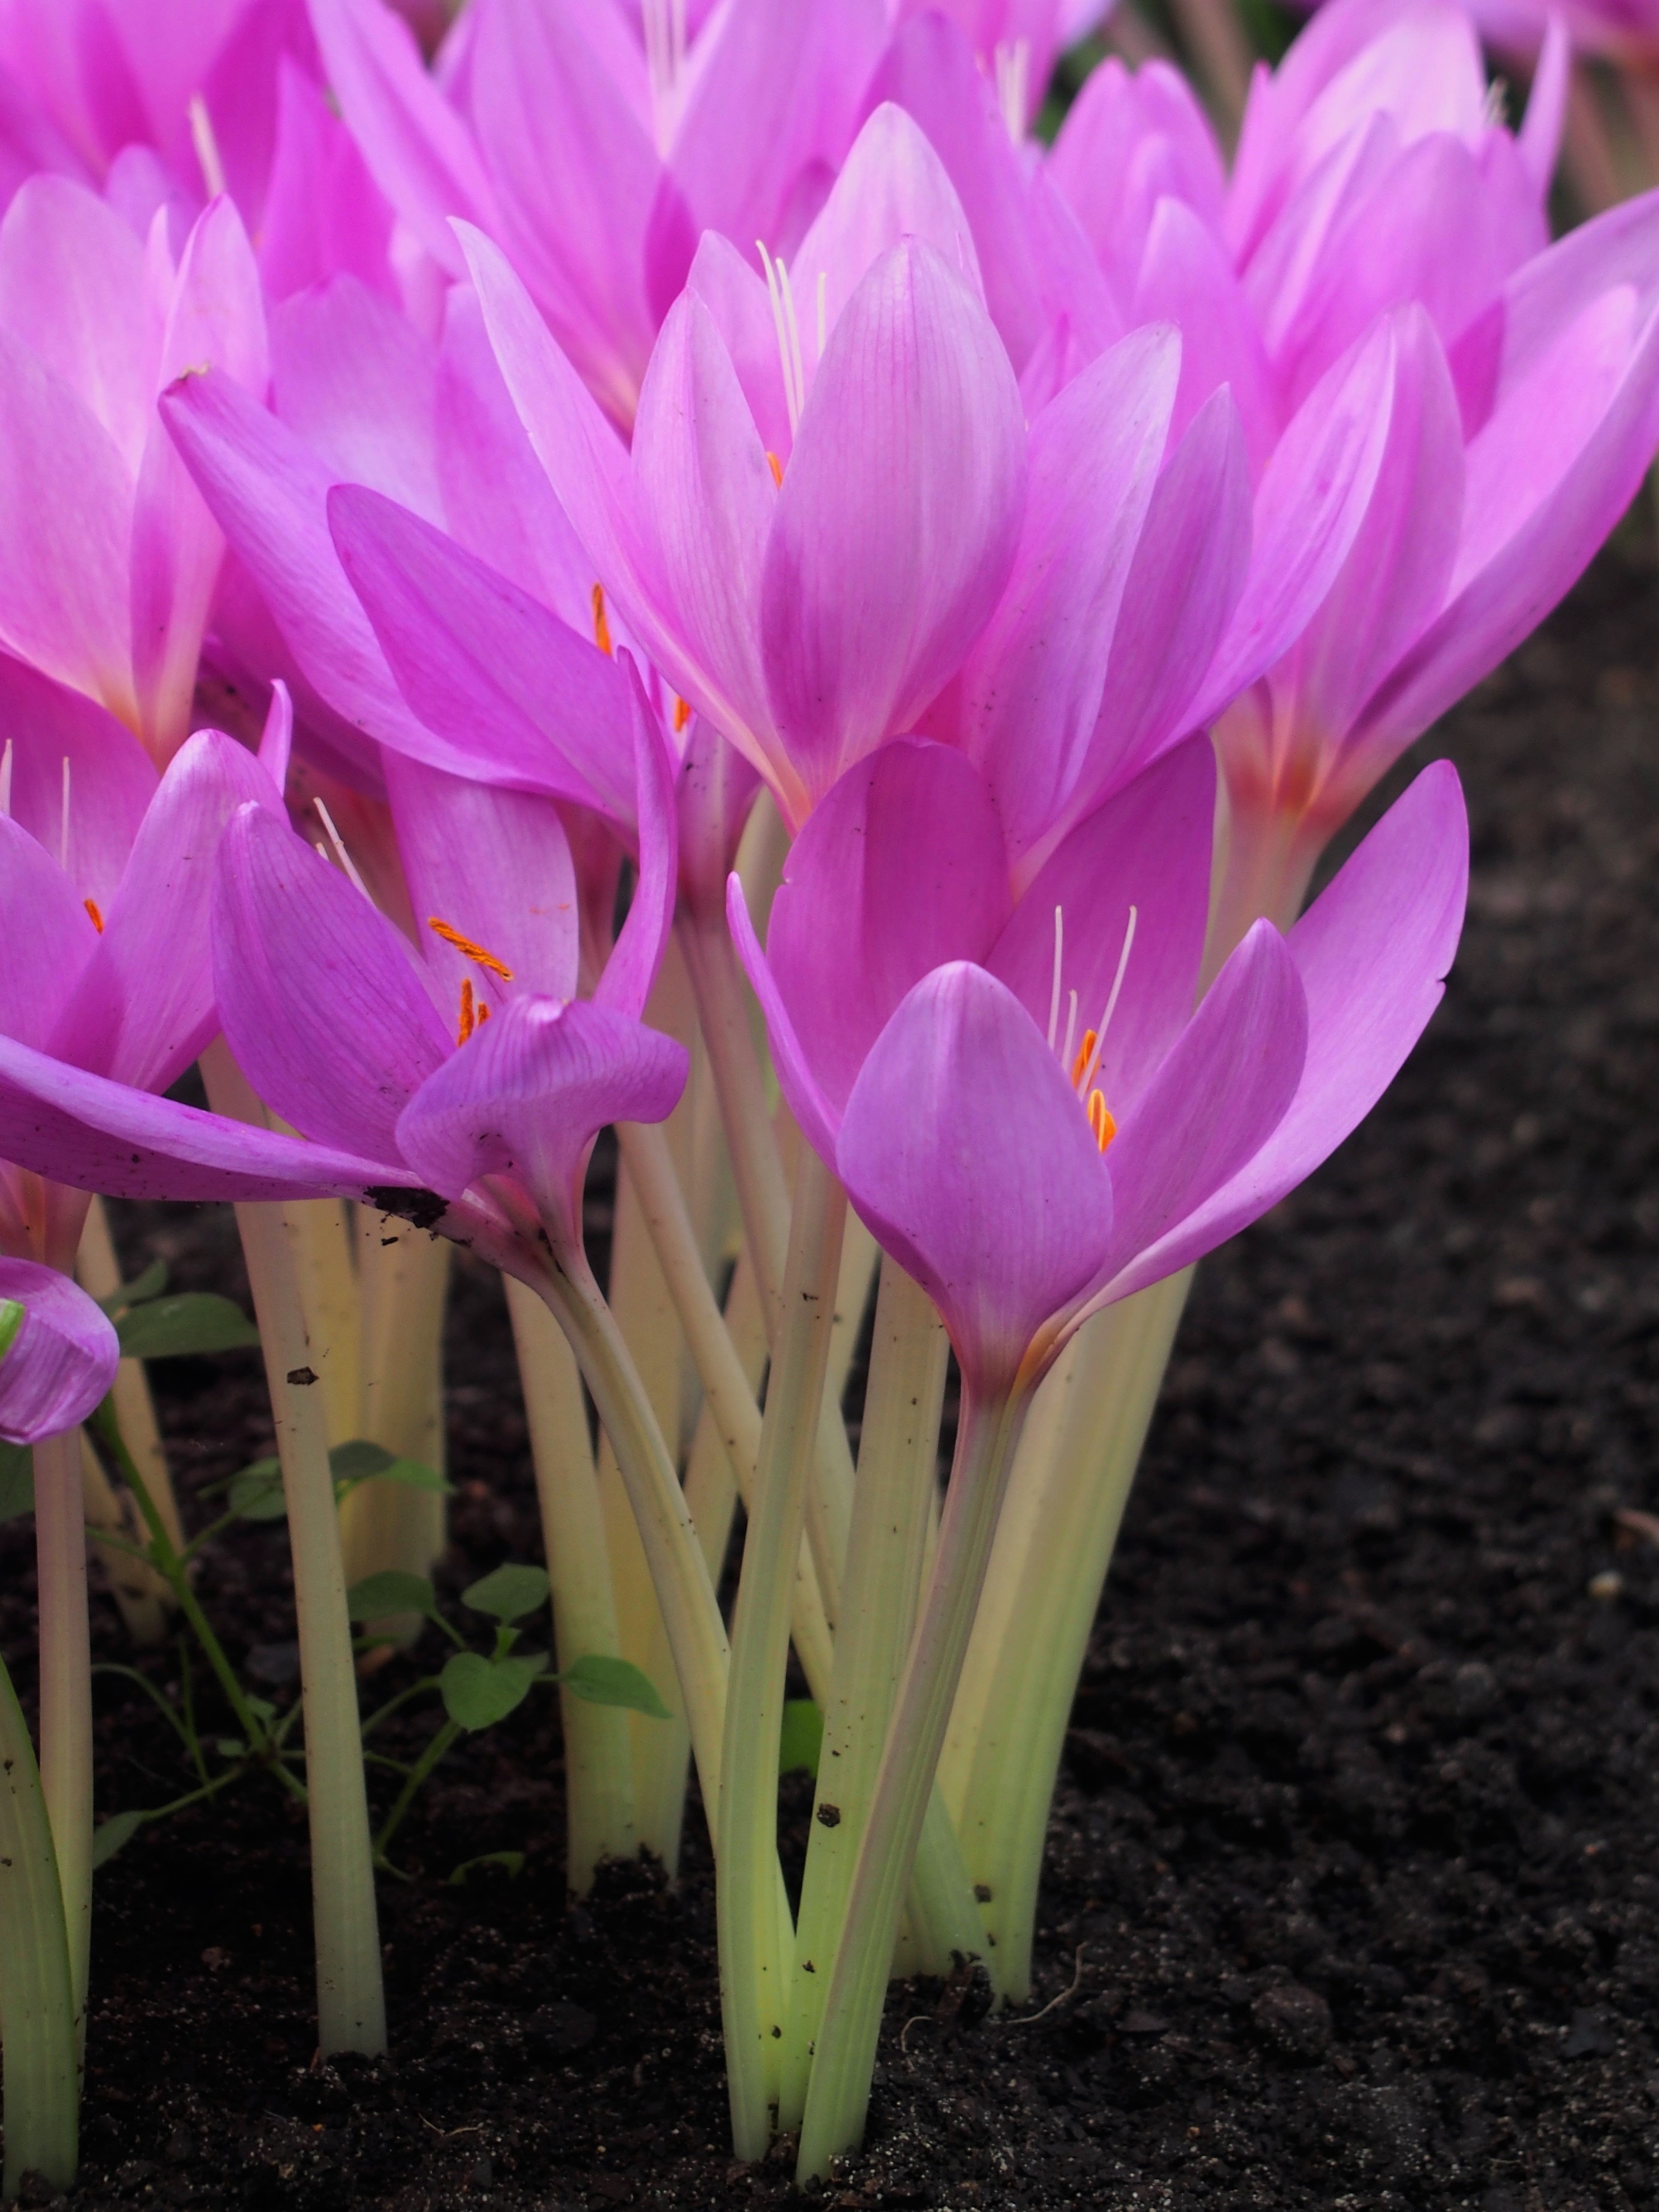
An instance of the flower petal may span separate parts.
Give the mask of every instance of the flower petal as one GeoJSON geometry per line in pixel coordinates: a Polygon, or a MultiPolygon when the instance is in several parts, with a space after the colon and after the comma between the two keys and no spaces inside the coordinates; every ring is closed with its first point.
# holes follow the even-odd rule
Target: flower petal
{"type": "Polygon", "coordinates": [[[879,1243],[926,1287],[939,1308],[968,1383],[988,1395],[1010,1384],[1038,1329],[1073,1299],[1094,1273],[1112,1236],[1113,1184],[1082,1109],[1039,1030],[1012,993],[980,967],[960,962],[936,970],[909,992],[877,1041],[848,1101],[836,1148],[836,1166],[854,1206],[879,1243]]]}
{"type": "Polygon", "coordinates": [[[682,1045],[608,1008],[529,996],[517,1000],[450,1058],[413,1097],[398,1122],[397,1138],[403,1156],[431,1188],[455,1198],[483,1176],[506,1173],[523,1182],[543,1208],[573,1232],[580,1213],[580,1181],[598,1130],[615,1121],[659,1121],[672,1111],[684,1086],[689,1060],[682,1045]]]}
{"type": "Polygon", "coordinates": [[[733,870],[726,883],[726,916],[735,951],[757,998],[767,1029],[772,1061],[783,1096],[804,1135],[827,1164],[833,1164],[842,1112],[823,1093],[755,932],[740,876],[733,870]]]}
{"type": "Polygon", "coordinates": [[[441,520],[443,511],[437,478],[437,360],[433,344],[392,305],[352,276],[340,276],[285,303],[271,319],[271,400],[276,416],[319,458],[332,477],[370,487],[433,521],[441,520]]]}
{"type": "Polygon", "coordinates": [[[1063,918],[1056,1046],[1063,1046],[1073,993],[1078,1003],[1074,1036],[1079,1041],[1109,1003],[1122,962],[1122,981],[1102,1047],[1096,1083],[1121,1123],[1193,1013],[1206,936],[1213,849],[1216,772],[1212,744],[1201,734],[1181,744],[1082,821],[1057,848],[1020,901],[984,963],[1012,991],[1045,1034],[1054,1003],[1056,908],[1063,918]],[[1135,909],[1134,937],[1127,940],[1130,907],[1135,909]]]}
{"type": "Polygon", "coordinates": [[[977,299],[926,245],[903,242],[873,266],[836,325],[800,424],[766,549],[760,615],[768,692],[794,776],[815,801],[846,768],[886,736],[909,726],[954,672],[999,597],[1013,558],[1024,493],[1024,429],[1018,389],[1003,347],[977,299]]]}
{"type": "Polygon", "coordinates": [[[59,1018],[65,988],[72,988],[97,943],[97,932],[70,878],[39,842],[15,821],[0,816],[0,940],[7,948],[0,969],[0,1032],[40,1049],[46,1046],[59,1018]]]}
{"type": "Polygon", "coordinates": [[[816,1081],[838,1119],[874,1041],[907,992],[927,974],[954,959],[983,960],[1012,910],[1004,839],[997,809],[981,776],[955,748],[899,738],[854,765],[814,811],[788,854],[769,917],[766,959],[796,1033],[809,1054],[816,1081]]]}
{"type": "Polygon", "coordinates": [[[619,654],[630,690],[635,783],[637,874],[627,917],[593,991],[593,1003],[635,1019],[641,1018],[655,982],[673,921],[678,890],[678,811],[676,783],[678,767],[659,720],[649,707],[630,654],[619,654]]]}
{"type": "Polygon", "coordinates": [[[632,816],[627,681],[615,665],[520,588],[445,534],[374,491],[338,484],[328,495],[327,510],[336,551],[404,696],[423,726],[471,764],[472,773],[573,801],[625,821],[632,816]]]}
{"type": "Polygon", "coordinates": [[[0,1257],[0,1298],[23,1307],[22,1327],[0,1359],[0,1438],[24,1445],[74,1427],[95,1408],[113,1382],[119,1359],[119,1345],[113,1326],[98,1304],[70,1279],[52,1268],[18,1260],[0,1257]]]}
{"type": "Polygon", "coordinates": [[[413,1091],[454,1049],[404,937],[349,883],[274,815],[251,806],[234,817],[220,845],[212,910],[213,971],[219,1011],[232,1051],[266,1106],[306,1135],[368,1158],[396,1161],[396,1120],[413,1091]]]}
{"type": "Polygon", "coordinates": [[[1030,426],[1025,505],[1013,573],[961,672],[961,742],[991,783],[1015,853],[1034,843],[1075,784],[1097,718],[1123,593],[1158,474],[1181,370],[1182,340],[1164,325],[1136,331],[1083,370],[1030,426]]]}
{"type": "Polygon", "coordinates": [[[8,654],[0,654],[0,733],[12,753],[9,814],[59,860],[78,893],[107,913],[158,780],[155,767],[129,729],[85,695],[58,684],[8,654]]]}
{"type": "Polygon", "coordinates": [[[1425,769],[1373,830],[1285,940],[1307,996],[1308,1049],[1295,1097],[1265,1145],[1224,1184],[1139,1256],[1126,1254],[1122,1272],[1109,1287],[1109,1297],[1121,1297],[1185,1266],[1257,1218],[1315,1170],[1362,1121],[1397,1073],[1440,1001],[1462,928],[1468,884],[1468,822],[1457,776],[1449,762],[1437,762],[1425,769]]]}

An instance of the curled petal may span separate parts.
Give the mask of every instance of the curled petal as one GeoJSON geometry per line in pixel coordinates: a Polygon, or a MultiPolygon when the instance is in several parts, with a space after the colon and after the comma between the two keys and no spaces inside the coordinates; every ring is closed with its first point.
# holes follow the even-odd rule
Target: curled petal
{"type": "Polygon", "coordinates": [[[0,1301],[22,1309],[21,1324],[0,1358],[0,1437],[15,1444],[27,1444],[75,1426],[93,1411],[113,1383],[120,1352],[115,1329],[100,1307],[69,1278],[51,1268],[14,1259],[0,1259],[0,1301]]]}

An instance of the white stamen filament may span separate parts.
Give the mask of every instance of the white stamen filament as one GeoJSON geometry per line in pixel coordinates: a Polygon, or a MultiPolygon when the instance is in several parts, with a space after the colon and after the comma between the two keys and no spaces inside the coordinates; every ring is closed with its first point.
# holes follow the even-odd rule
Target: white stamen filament
{"type": "Polygon", "coordinates": [[[203,95],[199,92],[191,95],[187,110],[191,137],[210,199],[222,196],[228,189],[226,174],[211,118],[203,95]]]}
{"type": "Polygon", "coordinates": [[[1079,994],[1074,988],[1069,994],[1069,1011],[1064,1042],[1060,1054],[1061,1066],[1070,1067],[1078,1015],[1079,994]]]}
{"type": "Polygon", "coordinates": [[[763,242],[757,240],[765,274],[779,348],[781,368],[792,438],[796,431],[805,404],[805,378],[795,308],[787,270],[781,258],[770,256],[763,242]]]}
{"type": "Polygon", "coordinates": [[[11,798],[14,762],[14,741],[9,738],[0,757],[0,815],[9,819],[11,815],[11,798]]]}
{"type": "Polygon", "coordinates": [[[71,765],[70,757],[64,756],[62,764],[62,812],[60,848],[60,865],[66,874],[69,871],[71,805],[71,765]]]}
{"type": "Polygon", "coordinates": [[[1030,40],[1023,37],[1009,41],[1000,41],[994,51],[994,76],[997,101],[1011,139],[1018,146],[1024,138],[1028,106],[1031,51],[1030,40]]]}
{"type": "Polygon", "coordinates": [[[1057,904],[1054,910],[1054,946],[1050,1010],[1047,1041],[1049,1050],[1053,1052],[1056,1041],[1061,991],[1061,977],[1063,947],[1063,917],[1061,907],[1057,904]]]}
{"type": "Polygon", "coordinates": [[[1118,966],[1109,996],[1097,1030],[1095,1045],[1078,1087],[1079,1095],[1086,1099],[1098,1065],[1109,1027],[1115,1008],[1125,977],[1137,927],[1138,908],[1132,904],[1128,910],[1128,919],[1118,966]]]}
{"type": "Polygon", "coordinates": [[[318,796],[313,803],[343,872],[358,891],[373,903],[366,885],[349,854],[342,837],[322,799],[318,796]]]}

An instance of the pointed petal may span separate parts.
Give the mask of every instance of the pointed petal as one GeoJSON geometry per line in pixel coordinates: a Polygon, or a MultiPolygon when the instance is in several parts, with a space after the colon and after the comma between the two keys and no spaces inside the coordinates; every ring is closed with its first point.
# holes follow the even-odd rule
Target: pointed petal
{"type": "Polygon", "coordinates": [[[513,1175],[572,1233],[580,1215],[580,1180],[598,1130],[615,1121],[659,1121],[672,1111],[684,1086],[689,1060],[682,1045],[613,1011],[582,1002],[528,997],[517,1000],[451,1057],[410,1101],[397,1126],[401,1153],[430,1188],[453,1198],[485,1175],[513,1175]]]}
{"type": "Polygon", "coordinates": [[[755,932],[740,876],[733,870],[726,884],[726,915],[735,951],[757,999],[767,1029],[772,1061],[784,1098],[805,1138],[826,1164],[834,1164],[841,1115],[840,1104],[825,1097],[755,932]]]}
{"type": "Polygon", "coordinates": [[[11,750],[10,812],[13,819],[59,862],[79,898],[91,897],[102,913],[108,913],[141,823],[158,786],[157,770],[130,729],[84,695],[52,681],[10,655],[0,654],[0,740],[11,750]],[[66,763],[69,800],[65,823],[66,763]]]}
{"type": "Polygon", "coordinates": [[[982,778],[955,748],[902,738],[883,746],[848,771],[811,816],[787,856],[769,923],[767,961],[795,1031],[809,1053],[815,1078],[837,1119],[878,1035],[908,991],[927,973],[953,959],[983,959],[1012,911],[1004,840],[996,807],[982,778]]]}
{"type": "Polygon", "coordinates": [[[1284,1118],[1302,1077],[1308,1048],[1310,1012],[1297,967],[1273,925],[1258,921],[1231,956],[1121,1123],[1108,1154],[1117,1211],[1109,1258],[1101,1268],[1100,1280],[1108,1281],[1200,1208],[1255,1158],[1284,1118]]]}
{"type": "Polygon", "coordinates": [[[1002,346],[977,300],[927,246],[902,243],[874,266],[837,324],[802,419],[767,546],[762,592],[762,635],[769,694],[793,773],[816,799],[847,766],[890,733],[908,727],[951,675],[997,601],[1012,561],[1024,493],[1024,429],[1017,386],[1002,346]]]}
{"type": "Polygon", "coordinates": [[[1072,993],[1077,999],[1076,1038],[1100,1023],[1122,962],[1122,982],[1103,1041],[1096,1082],[1120,1123],[1134,1107],[1148,1080],[1192,1014],[1206,936],[1213,847],[1216,773],[1212,744],[1201,734],[1180,745],[1079,824],[1054,854],[1020,901],[984,963],[1014,993],[1045,1035],[1054,1002],[1056,908],[1062,916],[1056,1047],[1063,1045],[1072,993]],[[1131,907],[1135,909],[1134,933],[1124,961],[1131,907]]]}
{"type": "Polygon", "coordinates": [[[727,737],[763,766],[775,752],[758,646],[762,562],[777,495],[763,448],[718,330],[700,300],[688,294],[677,302],[663,327],[641,396],[633,450],[635,486],[654,545],[653,568],[672,608],[681,650],[659,664],[678,691],[715,720],[727,737]]]}
{"type": "MultiPolygon", "coordinates": [[[[700,240],[685,285],[708,311],[722,341],[766,451],[786,459],[792,449],[793,436],[781,366],[780,340],[768,290],[756,256],[744,257],[731,240],[709,231],[700,240]]],[[[803,275],[795,293],[797,309],[804,318],[800,331],[803,350],[816,343],[815,279],[803,275]]]]}
{"type": "Polygon", "coordinates": [[[221,732],[204,732],[185,744],[163,778],[142,825],[94,952],[66,999],[49,1044],[54,1055],[119,1082],[158,1091],[170,1085],[217,1032],[208,933],[215,859],[223,828],[240,805],[278,812],[280,796],[253,755],[221,732]]]}
{"type": "Polygon", "coordinates": [[[1285,940],[1307,996],[1308,1046],[1300,1080],[1287,1111],[1261,1150],[1192,1213],[1138,1257],[1128,1256],[1109,1295],[1121,1297],[1185,1266],[1257,1218],[1316,1169],[1364,1119],[1399,1070],[1440,1001],[1462,925],[1468,884],[1468,823],[1457,777],[1449,763],[1437,762],[1425,769],[1371,832],[1285,940]]]}
{"type": "Polygon", "coordinates": [[[261,275],[270,298],[281,301],[336,274],[345,273],[389,294],[392,210],[374,184],[355,140],[318,86],[285,58],[279,69],[275,144],[258,240],[261,275]]]}
{"type": "Polygon", "coordinates": [[[1131,324],[1170,323],[1181,331],[1180,383],[1171,430],[1172,439],[1182,436],[1199,410],[1218,386],[1228,385],[1240,416],[1254,475],[1261,476],[1277,441],[1280,424],[1272,374],[1254,314],[1216,234],[1191,209],[1172,198],[1159,202],[1150,228],[1129,317],[1131,324]]]}
{"type": "Polygon", "coordinates": [[[278,793],[285,793],[292,748],[294,718],[292,702],[287,687],[279,678],[272,682],[270,701],[256,755],[278,793]]]}
{"type": "Polygon", "coordinates": [[[20,1331],[0,1359],[0,1437],[15,1444],[26,1444],[74,1427],[92,1412],[112,1384],[119,1361],[119,1346],[113,1326],[100,1307],[70,1279],[54,1269],[17,1260],[0,1258],[0,1298],[22,1306],[25,1314],[20,1331]]]}
{"type": "Polygon", "coordinates": [[[1026,501],[1012,574],[961,672],[961,742],[991,781],[1014,851],[1034,843],[1073,787],[1097,719],[1123,592],[1163,458],[1182,362],[1182,338],[1164,326],[1136,331],[1081,372],[1038,416],[1030,432],[1026,501]]]}
{"type": "Polygon", "coordinates": [[[880,1243],[929,1291],[944,1317],[967,1382],[987,1395],[1010,1384],[1036,1331],[1086,1285],[1112,1236],[1113,1185],[1081,1106],[1031,1018],[1004,986],[975,965],[959,962],[934,971],[908,994],[878,1038],[850,1096],[836,1147],[836,1167],[856,1208],[880,1243]]]}
{"type": "Polygon", "coordinates": [[[267,1200],[315,1194],[363,1197],[373,1186],[410,1185],[415,1181],[398,1162],[364,1158],[230,1121],[84,1072],[0,1035],[0,1156],[55,1182],[112,1196],[189,1200],[267,1200]]]}
{"type": "Polygon", "coordinates": [[[1572,58],[1571,37],[1563,16],[1552,12],[1547,20],[1516,143],[1528,175],[1540,202],[1547,198],[1553,180],[1563,131],[1572,58]]]}
{"type": "Polygon", "coordinates": [[[481,13],[472,70],[472,112],[498,187],[503,220],[497,234],[544,309],[557,337],[614,420],[629,422],[648,359],[654,325],[644,284],[644,241],[662,171],[654,145],[586,33],[585,16],[605,12],[538,0],[501,0],[481,13]]]}
{"type": "Polygon", "coordinates": [[[1392,320],[1382,320],[1364,342],[1326,375],[1298,410],[1275,450],[1255,500],[1251,576],[1211,672],[1194,720],[1210,720],[1289,648],[1333,586],[1363,522],[1385,447],[1395,367],[1395,340],[1392,320]]]}
{"type": "Polygon", "coordinates": [[[377,183],[433,258],[452,276],[461,274],[459,255],[447,219],[458,214],[492,229],[499,228],[496,204],[471,134],[428,73],[408,27],[378,0],[311,0],[311,14],[329,84],[377,183]]]}
{"type": "Polygon", "coordinates": [[[299,667],[328,706],[355,727],[441,766],[465,769],[465,763],[416,719],[394,684],[370,625],[340,566],[328,531],[325,503],[332,473],[282,424],[222,373],[184,378],[160,402],[167,428],[230,545],[253,579],[299,667]]]}
{"type": "Polygon", "coordinates": [[[336,550],[406,702],[424,726],[472,764],[472,773],[574,801],[627,821],[632,815],[632,779],[625,767],[629,735],[627,682],[615,665],[524,592],[440,531],[375,492],[337,484],[328,496],[328,514],[336,550]]]}
{"type": "Polygon", "coordinates": [[[218,1006],[227,1040],[254,1089],[273,1111],[307,1135],[368,1158],[397,1161],[396,1121],[410,1095],[453,1051],[451,1039],[417,971],[407,942],[346,879],[273,815],[249,807],[235,817],[221,842],[212,910],[213,969],[218,1006]]]}

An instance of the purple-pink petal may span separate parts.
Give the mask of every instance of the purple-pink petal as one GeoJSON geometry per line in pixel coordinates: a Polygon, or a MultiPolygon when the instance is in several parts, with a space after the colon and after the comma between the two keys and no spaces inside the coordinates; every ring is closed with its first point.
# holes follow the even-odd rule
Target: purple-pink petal
{"type": "Polygon", "coordinates": [[[115,1329],[100,1308],[70,1279],[52,1268],[21,1260],[0,1258],[0,1298],[23,1307],[21,1327],[0,1360],[0,1437],[15,1444],[27,1444],[74,1427],[94,1409],[112,1384],[120,1356],[115,1329]]]}

